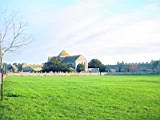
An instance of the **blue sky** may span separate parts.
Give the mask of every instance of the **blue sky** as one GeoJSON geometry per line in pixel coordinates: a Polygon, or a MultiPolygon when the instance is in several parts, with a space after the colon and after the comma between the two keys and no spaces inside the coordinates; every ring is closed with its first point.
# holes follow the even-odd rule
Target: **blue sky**
{"type": "Polygon", "coordinates": [[[46,61],[49,56],[53,56],[58,54],[62,49],[68,50],[72,54],[83,54],[89,60],[93,58],[99,58],[103,63],[108,64],[114,64],[118,61],[133,62],[145,62],[149,61],[153,59],[160,59],[160,18],[160,0],[42,0],[0,0],[0,10],[6,10],[9,12],[14,12],[20,14],[19,20],[24,19],[28,24],[28,33],[31,34],[33,40],[31,44],[24,48],[20,49],[16,53],[11,53],[5,56],[5,61],[10,62],[42,63],[46,61]]]}

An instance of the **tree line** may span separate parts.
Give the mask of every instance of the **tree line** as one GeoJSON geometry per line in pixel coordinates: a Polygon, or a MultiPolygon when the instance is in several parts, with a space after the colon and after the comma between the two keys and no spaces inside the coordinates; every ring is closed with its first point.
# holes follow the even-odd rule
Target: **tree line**
{"type": "MultiPolygon", "coordinates": [[[[141,72],[160,73],[160,60],[152,60],[151,62],[143,63],[126,63],[122,61],[123,62],[117,62],[117,64],[113,65],[104,65],[100,60],[96,59],[92,59],[88,64],[88,68],[91,69],[98,69],[98,72],[102,73],[103,72],[141,72]]],[[[56,59],[51,59],[53,60],[48,61],[45,63],[43,65],[41,69],[37,71],[31,66],[26,66],[24,67],[25,64],[23,63],[4,64],[4,71],[11,72],[83,72],[85,70],[85,66],[82,64],[78,64],[76,68],[76,69],[72,66],[62,62],[56,59]]]]}

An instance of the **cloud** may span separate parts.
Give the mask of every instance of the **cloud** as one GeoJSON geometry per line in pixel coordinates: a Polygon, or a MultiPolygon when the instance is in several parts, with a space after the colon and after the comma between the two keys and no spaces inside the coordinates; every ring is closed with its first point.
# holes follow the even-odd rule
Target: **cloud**
{"type": "MultiPolygon", "coordinates": [[[[75,28],[74,32],[70,34],[68,34],[68,30],[66,33],[70,36],[64,37],[64,39],[62,40],[66,41],[66,45],[67,47],[71,46],[71,50],[76,52],[80,51],[89,56],[100,58],[104,61],[102,62],[108,63],[107,58],[111,56],[114,60],[114,57],[121,55],[124,55],[128,58],[125,60],[130,61],[135,60],[130,56],[134,55],[133,56],[137,55],[136,60],[142,61],[143,61],[142,57],[139,57],[139,53],[141,53],[141,56],[145,55],[148,59],[145,60],[147,60],[157,58],[158,52],[160,49],[159,47],[156,47],[156,49],[152,49],[155,47],[154,44],[160,44],[160,31],[159,33],[160,25],[160,19],[159,17],[155,18],[150,18],[150,15],[147,15],[147,11],[149,13],[153,12],[155,15],[154,10],[159,10],[155,4],[151,5],[147,5],[143,8],[139,10],[135,10],[127,12],[123,14],[111,16],[104,17],[103,15],[99,18],[104,18],[93,22],[85,26],[84,23],[82,22],[76,24],[84,25],[80,30],[75,28]],[[151,53],[149,54],[145,54],[149,52],[151,53]],[[157,53],[155,57],[154,53],[157,53]]],[[[118,57],[117,60],[121,60],[121,57],[118,57]]]]}
{"type": "Polygon", "coordinates": [[[32,28],[36,43],[31,48],[38,52],[39,50],[44,51],[38,57],[34,58],[36,60],[43,56],[47,56],[56,54],[62,49],[66,49],[70,51],[74,54],[80,53],[85,55],[88,59],[95,58],[99,58],[104,62],[102,63],[111,64],[115,63],[118,61],[124,60],[127,62],[141,61],[140,62],[153,59],[160,59],[156,56],[160,56],[160,47],[159,49],[160,41],[160,5],[158,1],[150,2],[146,2],[138,7],[128,8],[127,7],[123,8],[123,4],[127,5],[126,0],[77,0],[75,4],[68,5],[62,8],[42,7],[38,7],[38,9],[32,8],[27,12],[27,17],[32,28]]]}

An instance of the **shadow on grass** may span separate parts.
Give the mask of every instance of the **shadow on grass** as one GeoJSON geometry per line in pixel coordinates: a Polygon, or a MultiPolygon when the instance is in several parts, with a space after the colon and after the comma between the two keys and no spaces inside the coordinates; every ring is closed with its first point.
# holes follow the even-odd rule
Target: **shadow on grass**
{"type": "Polygon", "coordinates": [[[8,91],[5,95],[7,97],[14,98],[21,97],[25,97],[23,95],[19,94],[16,93],[12,91],[8,91]]]}
{"type": "Polygon", "coordinates": [[[15,94],[7,94],[7,97],[23,97],[21,95],[15,94]]]}

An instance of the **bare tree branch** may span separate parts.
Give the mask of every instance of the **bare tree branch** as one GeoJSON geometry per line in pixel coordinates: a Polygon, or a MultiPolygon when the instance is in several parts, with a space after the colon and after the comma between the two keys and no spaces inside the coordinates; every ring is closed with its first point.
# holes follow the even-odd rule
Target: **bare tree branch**
{"type": "Polygon", "coordinates": [[[25,46],[30,43],[32,42],[28,40],[31,38],[25,36],[27,36],[25,33],[25,31],[26,25],[21,23],[15,23],[14,20],[11,20],[9,24],[6,24],[5,29],[5,33],[1,39],[0,43],[1,45],[3,40],[5,43],[4,39],[5,39],[8,32],[12,32],[12,36],[13,37],[9,38],[9,41],[8,46],[3,47],[3,55],[8,52],[12,52],[21,47],[25,46]],[[8,31],[8,29],[9,28],[12,30],[8,31]]]}
{"type": "Polygon", "coordinates": [[[1,32],[1,37],[0,42],[3,42],[7,34],[8,30],[8,26],[6,24],[5,30],[3,35],[1,32]]]}
{"type": "Polygon", "coordinates": [[[0,18],[0,70],[2,77],[1,75],[2,80],[1,78],[2,83],[0,89],[1,87],[0,97],[1,95],[1,100],[3,100],[3,69],[2,71],[3,67],[3,59],[4,55],[8,52],[12,52],[19,48],[24,46],[28,44],[29,44],[29,37],[25,37],[27,36],[25,33],[25,28],[26,28],[25,24],[20,23],[22,22],[17,22],[15,14],[14,15],[12,14],[11,16],[7,16],[7,14],[3,15],[1,13],[0,18]]]}

